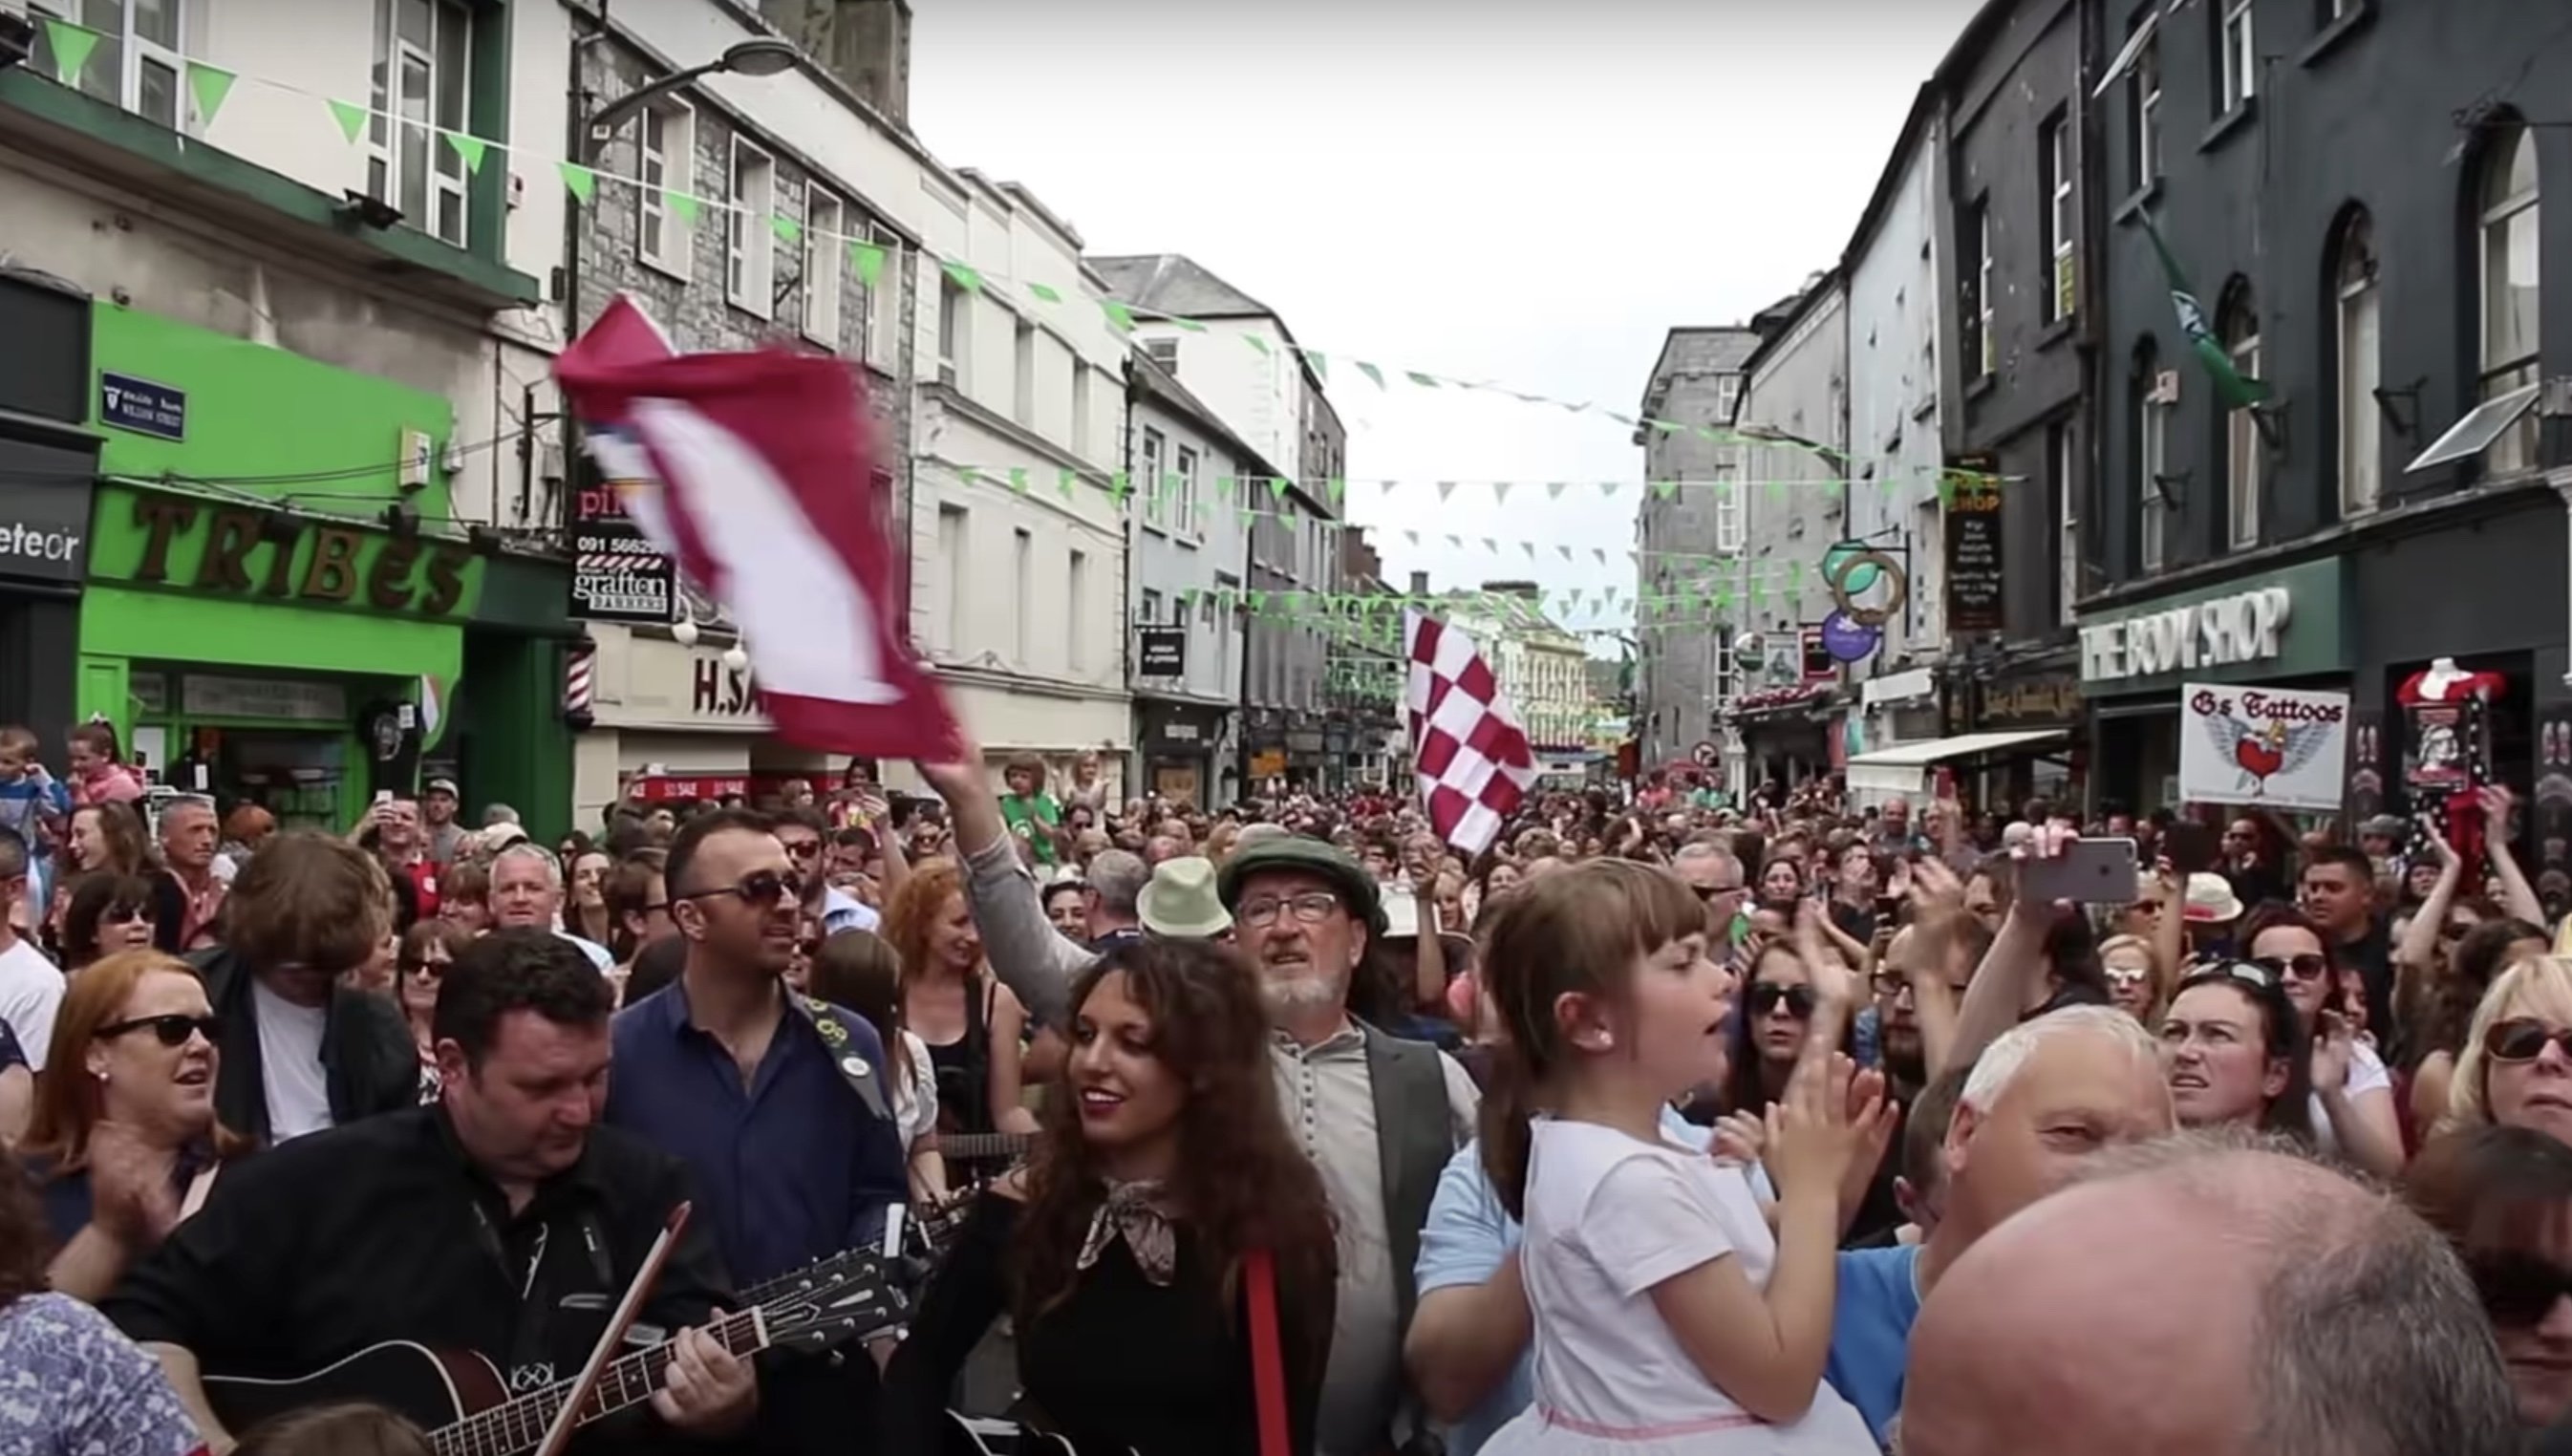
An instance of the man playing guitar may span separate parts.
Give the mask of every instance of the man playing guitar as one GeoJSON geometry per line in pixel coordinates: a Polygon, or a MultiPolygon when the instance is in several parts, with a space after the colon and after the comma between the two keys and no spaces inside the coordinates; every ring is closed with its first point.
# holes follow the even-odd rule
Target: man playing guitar
{"type": "MultiPolygon", "coordinates": [[[[435,1105],[372,1117],[286,1143],[242,1163],[102,1307],[126,1333],[156,1355],[218,1454],[233,1443],[207,1393],[206,1376],[297,1380],[387,1340],[482,1355],[514,1395],[572,1377],[605,1330],[611,1310],[686,1189],[683,1165],[628,1134],[598,1124],[610,1059],[610,989],[578,947],[540,930],[511,930],[480,938],[448,970],[432,1023],[442,1099],[435,1105]]],[[[609,1418],[571,1446],[575,1452],[661,1450],[672,1435],[731,1436],[756,1414],[757,1390],[750,1366],[705,1333],[732,1288],[709,1230],[699,1221],[684,1231],[627,1340],[648,1345],[679,1331],[650,1411],[609,1418]]],[[[403,1411],[432,1427],[463,1412],[403,1411]]]]}

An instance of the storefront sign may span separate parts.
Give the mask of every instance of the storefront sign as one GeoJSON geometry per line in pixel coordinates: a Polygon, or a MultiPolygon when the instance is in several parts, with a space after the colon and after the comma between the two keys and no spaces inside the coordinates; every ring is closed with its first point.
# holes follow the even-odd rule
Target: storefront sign
{"type": "Polygon", "coordinates": [[[2005,628],[2002,496],[1995,482],[1986,476],[1950,474],[1951,490],[1943,521],[1946,621],[1950,633],[1997,631],[2005,628]]]}
{"type": "Polygon", "coordinates": [[[2180,681],[2258,681],[2343,671],[2347,668],[2341,612],[2341,562],[2335,558],[2190,593],[2081,623],[2081,675],[2085,694],[2139,693],[2180,681]]]}
{"type": "Polygon", "coordinates": [[[1973,721],[1975,731],[1988,731],[2061,727],[2081,720],[2084,711],[2080,680],[2068,672],[1998,680],[1977,685],[1977,706],[1973,721]]]}
{"type": "Polygon", "coordinates": [[[0,577],[66,584],[79,583],[87,574],[91,491],[87,482],[69,483],[0,480],[0,577]]]}
{"type": "Polygon", "coordinates": [[[715,655],[698,655],[692,663],[692,709],[699,714],[734,717],[749,717],[758,711],[757,691],[750,669],[733,669],[715,655]]]}
{"type": "Polygon", "coordinates": [[[2344,766],[2348,749],[2349,695],[2192,683],[2181,688],[2180,798],[2188,802],[2250,804],[2281,809],[2335,813],[2341,808],[2344,766]]]}
{"type": "Polygon", "coordinates": [[[1163,727],[1159,736],[1168,742],[1193,744],[1198,742],[1200,737],[1197,724],[1183,722],[1172,722],[1163,727]]]}
{"type": "Polygon", "coordinates": [[[185,441],[187,421],[187,393],[182,389],[130,375],[102,370],[98,416],[103,424],[174,442],[185,441]]]}
{"type": "Polygon", "coordinates": [[[652,545],[626,512],[619,489],[611,484],[586,485],[574,492],[570,528],[573,563],[570,616],[588,620],[657,624],[675,621],[676,569],[669,558],[652,545]]]}
{"type": "Polygon", "coordinates": [[[232,677],[190,673],[181,677],[181,712],[190,717],[225,717],[336,723],[348,718],[343,688],[331,683],[232,677]]]}
{"type": "Polygon", "coordinates": [[[728,798],[749,798],[755,783],[750,777],[721,775],[683,776],[652,775],[634,778],[626,787],[633,798],[646,803],[681,801],[717,801],[728,798]]]}
{"type": "Polygon", "coordinates": [[[464,600],[471,553],[460,543],[308,522],[277,511],[216,507],[176,496],[140,494],[134,500],[133,524],[144,532],[141,554],[131,573],[135,581],[157,583],[181,580],[195,591],[358,605],[384,612],[441,616],[453,612],[464,600]],[[194,570],[173,571],[173,555],[194,555],[194,570]]]}
{"type": "Polygon", "coordinates": [[[1141,628],[1138,632],[1137,672],[1144,676],[1172,677],[1185,675],[1186,630],[1182,628],[1141,628]]]}

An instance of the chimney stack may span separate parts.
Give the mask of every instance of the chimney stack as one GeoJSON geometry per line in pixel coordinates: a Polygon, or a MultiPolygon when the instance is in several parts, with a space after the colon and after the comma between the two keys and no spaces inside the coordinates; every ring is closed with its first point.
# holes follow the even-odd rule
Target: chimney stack
{"type": "Polygon", "coordinates": [[[1409,594],[1416,597],[1426,597],[1429,593],[1429,574],[1424,570],[1413,570],[1410,574],[1409,594]]]}
{"type": "Polygon", "coordinates": [[[908,95],[911,12],[910,0],[758,0],[762,17],[891,122],[908,129],[908,95]]]}

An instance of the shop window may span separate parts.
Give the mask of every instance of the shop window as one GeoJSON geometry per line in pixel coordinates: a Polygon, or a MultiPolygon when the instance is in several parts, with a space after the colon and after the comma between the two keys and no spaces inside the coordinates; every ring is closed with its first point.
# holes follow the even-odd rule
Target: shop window
{"type": "MultiPolygon", "coordinates": [[[[2540,215],[2536,133],[2521,125],[2509,125],[2488,134],[2481,154],[2479,221],[2480,401],[2487,402],[2537,383],[2540,337],[2539,286],[2540,215]]],[[[2489,447],[2488,465],[2495,474],[2524,469],[2536,463],[2537,412],[2525,410],[2489,447]]]]}
{"type": "Polygon", "coordinates": [[[467,239],[468,182],[463,157],[444,137],[468,133],[472,15],[462,0],[376,0],[367,143],[369,196],[395,207],[406,224],[461,248],[467,239]]]}
{"type": "Polygon", "coordinates": [[[2383,483],[2382,434],[2375,392],[2380,380],[2380,295],[2377,258],[2372,247],[2370,222],[2362,209],[2352,209],[2339,230],[2333,274],[2336,326],[2332,336],[2338,421],[2337,457],[2339,508],[2344,517],[2375,510],[2383,483]]]}

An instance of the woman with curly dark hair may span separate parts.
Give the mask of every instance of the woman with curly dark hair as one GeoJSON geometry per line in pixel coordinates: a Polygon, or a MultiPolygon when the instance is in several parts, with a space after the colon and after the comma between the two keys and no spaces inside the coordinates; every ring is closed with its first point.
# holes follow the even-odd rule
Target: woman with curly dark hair
{"type": "Polygon", "coordinates": [[[0,1388],[10,1393],[0,1404],[0,1452],[114,1452],[124,1456],[200,1456],[207,1448],[155,1359],[124,1337],[103,1315],[73,1297],[47,1289],[47,1256],[52,1243],[37,1197],[14,1159],[0,1158],[0,1388]]]}
{"type": "Polygon", "coordinates": [[[981,1194],[887,1372],[888,1451],[939,1450],[947,1393],[969,1352],[1003,1311],[1012,1316],[1027,1424],[1064,1436],[1076,1450],[1179,1456],[1260,1451],[1252,1350],[1259,1269],[1270,1266],[1292,1451],[1308,1452],[1333,1319],[1335,1234],[1319,1175],[1282,1120],[1268,1054],[1270,1030],[1255,972],[1232,950],[1200,943],[1147,940],[1116,946],[1071,988],[1072,1042],[1028,1165],[981,1194]]]}
{"type": "Polygon", "coordinates": [[[82,875],[71,883],[60,938],[61,963],[66,974],[76,972],[104,957],[120,951],[154,948],[154,893],[152,883],[145,877],[102,872],[82,875]]]}

